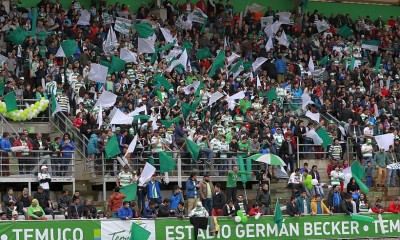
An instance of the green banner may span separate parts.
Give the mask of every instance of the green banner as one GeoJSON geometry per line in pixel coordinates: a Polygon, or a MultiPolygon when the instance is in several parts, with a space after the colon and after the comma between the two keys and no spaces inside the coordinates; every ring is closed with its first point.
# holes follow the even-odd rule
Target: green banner
{"type": "MultiPolygon", "coordinates": [[[[398,215],[394,214],[386,214],[382,216],[383,220],[379,221],[377,215],[367,215],[374,218],[374,222],[352,221],[351,216],[344,215],[326,216],[321,216],[291,217],[285,216],[281,229],[276,225],[272,216],[262,217],[257,220],[250,216],[247,223],[236,223],[234,218],[218,218],[219,230],[218,236],[213,236],[209,231],[199,229],[198,240],[209,239],[227,239],[231,240],[242,239],[250,240],[269,239],[330,239],[338,237],[342,238],[351,239],[381,237],[398,237],[400,234],[400,220],[398,215]]],[[[194,239],[193,227],[187,219],[183,220],[171,219],[156,219],[156,239],[194,239]]]]}
{"type": "Polygon", "coordinates": [[[73,221],[62,220],[60,221],[26,221],[16,222],[8,221],[0,222],[0,239],[3,240],[75,240],[101,240],[101,221],[81,221],[77,220],[73,221]]]}

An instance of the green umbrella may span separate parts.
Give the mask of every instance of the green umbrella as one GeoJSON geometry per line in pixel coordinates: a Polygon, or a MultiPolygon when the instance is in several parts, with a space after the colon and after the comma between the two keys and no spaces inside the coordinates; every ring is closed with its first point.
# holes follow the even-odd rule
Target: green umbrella
{"type": "Polygon", "coordinates": [[[255,161],[266,163],[270,165],[282,166],[286,166],[285,162],[278,156],[273,154],[256,154],[251,156],[247,159],[251,159],[255,161]]]}

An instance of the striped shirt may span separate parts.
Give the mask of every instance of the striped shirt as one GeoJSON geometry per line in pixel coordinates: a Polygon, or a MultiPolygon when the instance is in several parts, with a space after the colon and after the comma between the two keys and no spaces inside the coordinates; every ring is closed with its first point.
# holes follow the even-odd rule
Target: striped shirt
{"type": "Polygon", "coordinates": [[[329,151],[329,152],[334,160],[339,160],[341,159],[342,147],[339,145],[331,145],[329,151]]]}
{"type": "Polygon", "coordinates": [[[56,92],[57,84],[55,81],[51,81],[45,84],[47,85],[45,86],[46,90],[46,94],[48,95],[52,95],[54,94],[55,96],[56,92]]]}
{"type": "Polygon", "coordinates": [[[57,100],[62,112],[68,112],[69,100],[70,99],[66,96],[62,96],[57,99],[59,100],[57,100]]]}
{"type": "Polygon", "coordinates": [[[118,178],[120,183],[120,186],[126,186],[130,184],[132,179],[133,179],[133,176],[131,172],[126,173],[126,172],[123,171],[118,174],[118,178]]]}
{"type": "Polygon", "coordinates": [[[158,137],[158,138],[154,136],[153,138],[152,136],[151,143],[153,144],[157,142],[158,140],[158,144],[156,145],[152,145],[152,150],[153,148],[154,152],[158,152],[162,151],[162,141],[161,137],[158,137]]]}
{"type": "Polygon", "coordinates": [[[84,83],[82,82],[77,81],[73,83],[73,89],[76,94],[80,92],[79,91],[81,87],[85,87],[84,83]]]}

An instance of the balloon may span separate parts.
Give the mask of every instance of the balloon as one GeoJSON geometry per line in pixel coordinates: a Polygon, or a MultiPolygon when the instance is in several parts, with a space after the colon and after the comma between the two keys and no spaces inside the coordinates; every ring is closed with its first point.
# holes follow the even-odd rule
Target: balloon
{"type": "Polygon", "coordinates": [[[22,117],[21,115],[21,120],[24,121],[28,118],[24,115],[22,117]]]}
{"type": "Polygon", "coordinates": [[[345,176],[345,180],[348,181],[350,181],[351,177],[352,179],[352,174],[351,173],[347,173],[345,176]]]}
{"type": "Polygon", "coordinates": [[[243,211],[242,210],[238,210],[237,212],[237,216],[243,217],[243,211]]]}
{"type": "Polygon", "coordinates": [[[318,184],[318,180],[316,179],[312,179],[311,184],[314,186],[318,184]]]}
{"type": "Polygon", "coordinates": [[[248,217],[247,216],[243,216],[241,219],[241,220],[243,223],[247,223],[248,221],[248,217]]]}
{"type": "Polygon", "coordinates": [[[39,112],[43,111],[43,107],[41,106],[39,106],[38,110],[39,112]]]}
{"type": "Polygon", "coordinates": [[[235,216],[235,222],[238,223],[241,221],[241,217],[239,216],[235,216]]]}

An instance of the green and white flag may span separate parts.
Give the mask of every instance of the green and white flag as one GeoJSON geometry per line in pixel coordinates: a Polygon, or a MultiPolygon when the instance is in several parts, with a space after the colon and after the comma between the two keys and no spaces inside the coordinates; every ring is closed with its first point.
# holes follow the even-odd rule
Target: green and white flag
{"type": "Polygon", "coordinates": [[[81,14],[78,21],[76,25],[89,26],[90,24],[90,18],[91,18],[90,14],[87,10],[83,10],[82,9],[81,14]]]}
{"type": "Polygon", "coordinates": [[[378,57],[375,65],[375,72],[378,73],[379,73],[381,62],[381,57],[378,57]]]}
{"type": "Polygon", "coordinates": [[[226,57],[225,52],[226,51],[220,51],[213,62],[213,63],[210,70],[209,75],[211,77],[213,77],[217,69],[223,68],[226,57]]]}
{"type": "Polygon", "coordinates": [[[114,28],[116,29],[114,30],[126,35],[129,34],[132,25],[132,21],[131,20],[119,17],[116,17],[115,25],[114,28]]]}
{"type": "Polygon", "coordinates": [[[185,69],[186,69],[186,67],[188,59],[188,55],[186,49],[185,49],[179,58],[180,59],[174,60],[172,61],[170,65],[167,69],[168,72],[170,72],[176,67],[180,65],[185,69]]]}
{"type": "Polygon", "coordinates": [[[66,40],[62,42],[56,54],[56,57],[65,57],[69,58],[71,56],[75,53],[77,48],[78,48],[77,44],[75,40],[66,40]]]}
{"type": "Polygon", "coordinates": [[[143,53],[154,53],[156,52],[155,45],[156,39],[156,35],[154,34],[147,38],[143,38],[139,37],[138,40],[138,52],[143,53]]]}
{"type": "Polygon", "coordinates": [[[196,7],[195,7],[192,13],[189,14],[188,17],[192,22],[195,22],[203,24],[207,21],[208,16],[200,9],[196,7]]]}
{"type": "Polygon", "coordinates": [[[53,117],[56,113],[61,111],[61,108],[56,100],[54,93],[51,97],[51,105],[52,115],[53,117]]]}
{"type": "Polygon", "coordinates": [[[177,39],[173,37],[169,29],[160,27],[160,29],[163,35],[165,40],[167,43],[171,43],[175,41],[177,39]]]}
{"type": "Polygon", "coordinates": [[[366,49],[372,51],[378,51],[378,50],[380,43],[378,40],[365,40],[367,41],[363,41],[362,46],[363,49],[366,49]]]}
{"type": "Polygon", "coordinates": [[[129,50],[125,48],[121,48],[120,51],[120,59],[125,61],[126,63],[130,63],[132,62],[136,64],[138,64],[137,59],[137,55],[136,53],[129,50]]]}
{"type": "Polygon", "coordinates": [[[107,36],[106,40],[103,43],[103,50],[107,55],[111,55],[115,53],[113,52],[118,48],[119,44],[116,36],[115,31],[114,31],[112,26],[110,26],[107,36]]]}

